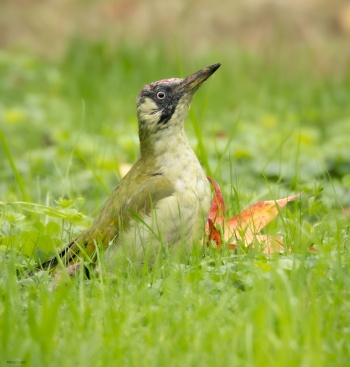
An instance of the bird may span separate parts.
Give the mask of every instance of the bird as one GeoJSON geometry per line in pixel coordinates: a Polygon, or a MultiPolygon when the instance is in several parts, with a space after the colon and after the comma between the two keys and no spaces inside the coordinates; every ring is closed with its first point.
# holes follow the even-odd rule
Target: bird
{"type": "Polygon", "coordinates": [[[136,109],[137,113],[140,150],[139,158],[110,195],[96,217],[86,229],[52,258],[40,264],[38,268],[54,273],[59,269],[66,269],[77,264],[88,263],[96,263],[98,248],[102,249],[106,263],[111,268],[120,264],[118,259],[144,264],[152,264],[161,252],[166,253],[174,249],[188,246],[203,235],[205,223],[209,214],[211,199],[211,189],[205,173],[187,138],[185,131],[185,121],[193,96],[198,89],[222,64],[217,63],[200,70],[185,78],[170,78],[154,82],[144,86],[137,98],[136,109]]]}

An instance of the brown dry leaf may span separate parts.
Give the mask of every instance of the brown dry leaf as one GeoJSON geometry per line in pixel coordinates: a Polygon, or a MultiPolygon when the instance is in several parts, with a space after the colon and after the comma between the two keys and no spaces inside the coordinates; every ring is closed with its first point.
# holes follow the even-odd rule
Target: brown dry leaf
{"type": "Polygon", "coordinates": [[[227,220],[225,218],[225,204],[218,184],[213,179],[208,177],[214,189],[214,196],[206,227],[206,231],[208,238],[216,243],[217,247],[221,247],[222,243],[226,243],[229,249],[234,249],[239,241],[248,246],[252,244],[256,241],[264,247],[264,252],[269,253],[283,250],[283,246],[282,239],[278,237],[272,237],[258,233],[270,222],[276,218],[282,208],[289,202],[294,200],[299,197],[301,193],[277,200],[263,201],[255,204],[234,217],[227,220]]]}

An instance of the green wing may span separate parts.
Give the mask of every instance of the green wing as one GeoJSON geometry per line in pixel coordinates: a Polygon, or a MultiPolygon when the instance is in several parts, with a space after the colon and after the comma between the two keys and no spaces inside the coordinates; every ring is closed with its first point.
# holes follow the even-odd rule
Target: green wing
{"type": "Polygon", "coordinates": [[[136,175],[130,172],[120,183],[115,189],[107,200],[96,218],[89,227],[80,234],[75,240],[70,243],[54,258],[42,264],[40,268],[48,269],[49,268],[53,270],[61,261],[66,267],[81,260],[89,262],[95,262],[96,246],[98,245],[105,249],[111,241],[115,240],[114,245],[118,246],[117,238],[121,229],[126,230],[130,224],[130,220],[136,214],[140,216],[146,215],[156,206],[158,201],[170,196],[175,192],[174,187],[168,179],[164,178],[161,174],[145,175],[136,175]]]}

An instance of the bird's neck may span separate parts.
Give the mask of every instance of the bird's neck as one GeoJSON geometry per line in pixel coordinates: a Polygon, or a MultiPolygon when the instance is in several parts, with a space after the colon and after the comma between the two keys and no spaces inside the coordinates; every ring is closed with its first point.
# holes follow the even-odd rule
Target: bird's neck
{"type": "Polygon", "coordinates": [[[159,131],[153,135],[148,137],[140,142],[141,158],[144,161],[152,162],[153,166],[160,167],[165,164],[171,166],[179,157],[190,156],[194,155],[191,147],[189,143],[183,127],[175,129],[174,126],[159,131]]]}
{"type": "Polygon", "coordinates": [[[184,127],[180,125],[181,126],[173,126],[165,127],[152,134],[147,136],[143,136],[140,140],[140,149],[141,157],[150,157],[156,158],[160,156],[176,154],[177,151],[185,149],[190,148],[188,140],[184,130],[184,127]]]}

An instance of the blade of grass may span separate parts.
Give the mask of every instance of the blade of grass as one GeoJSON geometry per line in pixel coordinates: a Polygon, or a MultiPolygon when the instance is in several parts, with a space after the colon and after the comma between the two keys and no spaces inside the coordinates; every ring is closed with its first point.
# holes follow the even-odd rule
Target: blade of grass
{"type": "Polygon", "coordinates": [[[28,201],[29,199],[24,183],[24,182],[18,171],[10,150],[3,133],[0,129],[0,140],[2,144],[4,150],[17,182],[21,192],[24,201],[28,201]]]}

